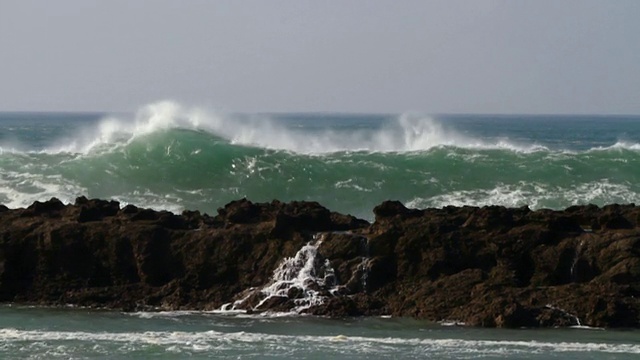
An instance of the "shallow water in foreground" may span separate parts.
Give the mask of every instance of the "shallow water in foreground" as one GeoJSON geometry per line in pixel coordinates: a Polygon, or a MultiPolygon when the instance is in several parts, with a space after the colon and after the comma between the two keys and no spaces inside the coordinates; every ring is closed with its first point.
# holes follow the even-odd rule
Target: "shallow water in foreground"
{"type": "Polygon", "coordinates": [[[436,358],[581,359],[636,359],[640,357],[640,332],[591,329],[528,329],[514,330],[469,328],[443,325],[409,319],[383,318],[331,319],[312,317],[269,317],[193,312],[127,313],[82,309],[39,308],[3,305],[0,309],[0,359],[62,359],[97,358],[156,359],[190,358],[263,359],[267,358],[346,359],[436,358]]]}

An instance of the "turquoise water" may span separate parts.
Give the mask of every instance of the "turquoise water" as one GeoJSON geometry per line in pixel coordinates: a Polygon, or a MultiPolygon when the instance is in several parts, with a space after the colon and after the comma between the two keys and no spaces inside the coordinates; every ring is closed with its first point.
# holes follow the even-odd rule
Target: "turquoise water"
{"type": "MultiPolygon", "coordinates": [[[[82,195],[178,212],[187,209],[211,213],[228,202],[245,196],[254,201],[287,200],[314,200],[334,210],[371,219],[373,206],[392,198],[414,207],[440,207],[448,205],[501,205],[559,209],[575,204],[640,203],[640,116],[425,116],[417,114],[384,115],[290,114],[221,115],[166,102],[148,105],[135,114],[0,113],[0,202],[14,209],[56,196],[67,203],[82,195]]],[[[640,357],[640,332],[616,331],[592,329],[502,330],[473,329],[401,319],[370,318],[333,320],[309,317],[268,317],[207,313],[124,313],[81,309],[59,309],[0,306],[0,359],[138,358],[250,358],[369,359],[384,358],[635,359],[640,357]]]]}
{"type": "Polygon", "coordinates": [[[371,219],[374,206],[387,199],[397,199],[412,207],[440,207],[448,205],[497,205],[560,209],[575,204],[639,203],[640,196],[640,117],[600,116],[425,116],[416,114],[382,115],[306,114],[222,115],[182,107],[173,103],[156,103],[143,108],[135,115],[0,113],[0,202],[14,209],[55,196],[68,203],[81,194],[91,197],[111,198],[127,203],[179,212],[185,209],[195,209],[211,213],[231,200],[246,197],[254,201],[287,200],[315,200],[334,210],[371,219]]]}
{"type": "Polygon", "coordinates": [[[11,307],[0,307],[0,359],[55,359],[84,358],[171,359],[176,358],[269,359],[295,358],[306,359],[396,359],[425,358],[546,359],[637,359],[640,354],[640,334],[636,331],[606,331],[594,329],[493,330],[447,326],[407,319],[368,318],[364,319],[328,319],[308,317],[256,317],[184,312],[126,314],[114,312],[78,309],[54,309],[11,307]]]}

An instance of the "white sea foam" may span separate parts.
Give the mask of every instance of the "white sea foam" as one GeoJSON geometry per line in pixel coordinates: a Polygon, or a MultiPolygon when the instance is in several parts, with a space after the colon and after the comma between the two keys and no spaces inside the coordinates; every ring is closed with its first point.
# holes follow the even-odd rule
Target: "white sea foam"
{"type": "MultiPolygon", "coordinates": [[[[28,207],[36,201],[45,201],[51,198],[55,197],[64,203],[73,203],[79,194],[87,194],[89,190],[60,175],[51,175],[9,172],[0,173],[0,203],[10,208],[21,208],[28,207]]],[[[157,210],[167,210],[178,214],[184,210],[183,201],[177,194],[169,194],[159,195],[148,190],[144,191],[135,190],[131,192],[109,197],[120,202],[121,207],[131,204],[157,210]]]]}
{"type": "Polygon", "coordinates": [[[143,206],[157,211],[166,210],[177,214],[186,209],[180,204],[184,203],[183,199],[175,194],[162,194],[164,195],[157,194],[149,190],[143,191],[136,190],[132,192],[113,196],[111,198],[119,202],[121,207],[131,204],[137,206],[143,206]]]}
{"type": "Polygon", "coordinates": [[[334,184],[334,187],[339,189],[342,188],[346,188],[355,190],[361,192],[371,192],[374,190],[367,188],[363,187],[357,184],[352,180],[354,179],[347,179],[349,180],[339,181],[334,184]]]}
{"type": "Polygon", "coordinates": [[[129,351],[144,345],[162,346],[173,352],[191,351],[198,352],[210,352],[246,349],[259,344],[266,345],[272,344],[281,346],[280,351],[307,351],[309,347],[315,350],[338,352],[346,350],[353,353],[399,353],[400,351],[418,354],[458,354],[465,353],[509,355],[536,352],[562,353],[569,352],[605,353],[618,354],[640,354],[640,345],[631,343],[577,342],[568,342],[501,340],[473,340],[450,338],[421,338],[371,337],[340,335],[282,335],[248,332],[221,332],[212,330],[199,332],[170,331],[121,332],[46,331],[42,330],[22,330],[10,328],[0,329],[0,344],[13,344],[18,345],[25,342],[45,344],[51,347],[63,346],[69,343],[87,342],[99,346],[105,346],[110,343],[129,344],[129,351]]]}
{"type": "Polygon", "coordinates": [[[621,150],[625,150],[640,151],[640,143],[636,143],[625,141],[617,141],[616,143],[610,146],[602,147],[595,147],[589,150],[594,151],[600,151],[621,150]]]}
{"type": "Polygon", "coordinates": [[[499,205],[509,207],[518,207],[526,205],[532,209],[545,208],[554,208],[593,203],[603,205],[611,203],[640,203],[640,195],[632,189],[630,185],[612,183],[604,179],[603,181],[591,182],[568,187],[562,187],[538,183],[519,182],[518,184],[497,184],[494,188],[452,191],[447,193],[426,198],[417,197],[407,202],[406,206],[414,208],[421,208],[432,207],[439,208],[450,205],[457,206],[480,206],[499,205]]]}
{"type": "Polygon", "coordinates": [[[66,179],[59,175],[51,175],[33,174],[25,172],[21,173],[9,171],[0,174],[0,203],[10,208],[15,208],[26,207],[30,205],[35,201],[39,201],[46,200],[52,197],[56,197],[64,202],[72,202],[78,194],[87,193],[86,189],[66,179]]]}

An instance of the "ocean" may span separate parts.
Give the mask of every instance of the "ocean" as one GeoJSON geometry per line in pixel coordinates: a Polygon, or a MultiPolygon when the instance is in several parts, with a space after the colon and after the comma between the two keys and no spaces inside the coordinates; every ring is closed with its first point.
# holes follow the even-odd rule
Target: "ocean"
{"type": "MultiPolygon", "coordinates": [[[[0,203],[14,209],[54,197],[69,203],[81,195],[176,212],[193,209],[215,215],[216,209],[243,196],[255,202],[300,200],[317,201],[332,210],[373,220],[373,207],[387,199],[399,200],[411,208],[478,205],[561,209],[578,204],[640,203],[640,116],[569,115],[427,115],[415,113],[393,114],[227,114],[180,105],[172,101],[146,105],[134,114],[74,113],[0,113],[0,203]]],[[[214,312],[127,313],[73,308],[43,308],[8,304],[0,307],[0,359],[136,358],[364,358],[541,358],[585,359],[636,358],[640,355],[640,332],[581,328],[534,330],[471,329],[459,326],[397,318],[329,319],[273,314],[269,316],[214,312]]]]}

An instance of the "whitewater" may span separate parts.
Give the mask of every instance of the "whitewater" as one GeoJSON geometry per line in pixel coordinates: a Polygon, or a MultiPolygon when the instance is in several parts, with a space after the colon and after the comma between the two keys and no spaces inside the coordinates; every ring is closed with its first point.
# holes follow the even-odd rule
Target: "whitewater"
{"type": "Polygon", "coordinates": [[[4,359],[22,359],[117,358],[140,359],[154,358],[167,359],[183,358],[204,359],[217,358],[240,359],[410,359],[431,358],[464,359],[474,358],[495,359],[636,359],[640,353],[637,331],[613,331],[568,329],[518,330],[464,328],[406,319],[367,318],[338,320],[307,317],[276,317],[236,316],[191,312],[125,313],[83,309],[57,309],[14,307],[0,307],[0,355],[4,359]]]}
{"type": "MultiPolygon", "coordinates": [[[[290,200],[318,201],[330,209],[372,220],[372,207],[388,199],[400,200],[409,207],[481,206],[488,205],[559,209],[578,204],[639,203],[640,195],[640,116],[566,115],[431,115],[416,113],[392,114],[234,114],[165,101],[146,105],[134,113],[0,113],[0,203],[14,209],[56,197],[67,203],[79,196],[119,200],[122,206],[128,204],[172,211],[199,210],[211,214],[230,201],[245,197],[253,201],[290,200]]],[[[584,327],[538,330],[481,329],[461,327],[455,319],[438,323],[396,318],[327,319],[294,314],[247,314],[234,308],[243,304],[241,300],[215,312],[148,312],[126,313],[77,308],[46,308],[6,304],[0,307],[0,359],[133,358],[226,358],[391,359],[395,358],[636,359],[640,353],[639,331],[614,331],[584,327]]],[[[333,285],[332,266],[314,261],[317,243],[309,243],[275,269],[272,281],[259,289],[265,299],[296,285],[306,293],[298,305],[302,309],[323,298],[317,296],[308,279],[333,285]]]]}
{"type": "Polygon", "coordinates": [[[180,212],[187,209],[215,214],[216,209],[232,200],[245,197],[253,201],[290,200],[317,201],[333,210],[371,219],[374,206],[387,199],[397,199],[411,207],[477,206],[492,205],[559,209],[578,204],[639,203],[640,196],[640,116],[525,116],[389,114],[231,114],[164,101],[143,106],[133,114],[0,113],[0,203],[14,209],[54,197],[70,203],[81,194],[91,198],[114,199],[126,204],[180,212]]]}

